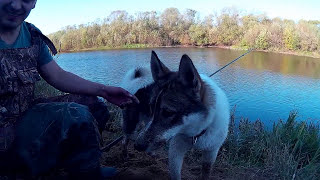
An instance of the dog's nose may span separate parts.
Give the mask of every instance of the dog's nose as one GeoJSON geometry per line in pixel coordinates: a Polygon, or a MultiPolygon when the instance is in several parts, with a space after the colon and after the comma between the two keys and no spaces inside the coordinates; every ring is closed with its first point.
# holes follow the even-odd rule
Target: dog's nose
{"type": "Polygon", "coordinates": [[[145,151],[147,149],[148,145],[147,144],[135,143],[134,146],[135,149],[139,151],[145,151]]]}

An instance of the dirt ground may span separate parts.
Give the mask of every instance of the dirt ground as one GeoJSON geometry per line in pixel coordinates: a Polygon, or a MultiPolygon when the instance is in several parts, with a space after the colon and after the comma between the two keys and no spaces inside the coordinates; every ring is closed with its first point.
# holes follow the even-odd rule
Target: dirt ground
{"type": "MultiPolygon", "coordinates": [[[[129,143],[128,153],[129,157],[127,159],[123,158],[121,147],[121,143],[119,143],[111,148],[108,152],[104,152],[102,158],[102,163],[103,165],[116,167],[119,171],[118,175],[112,180],[156,180],[169,179],[168,160],[168,156],[165,148],[161,149],[157,151],[155,156],[150,156],[143,152],[136,151],[133,147],[133,143],[129,143]]],[[[257,179],[261,180],[266,179],[274,179],[271,174],[262,171],[258,169],[252,168],[243,168],[233,167],[226,165],[219,164],[218,159],[212,170],[210,179],[217,180],[217,179],[236,180],[250,180],[257,179]]],[[[182,180],[194,180],[199,179],[201,172],[201,156],[200,152],[191,151],[186,154],[182,170],[182,180]]]]}
{"type": "MultiPolygon", "coordinates": [[[[129,145],[128,152],[129,157],[125,159],[122,153],[121,142],[114,146],[108,152],[103,152],[101,161],[102,165],[116,167],[119,173],[116,177],[112,178],[112,180],[165,180],[169,179],[168,160],[168,156],[166,151],[166,147],[157,151],[155,156],[149,156],[148,154],[134,150],[132,141],[129,145]]],[[[247,168],[233,167],[227,164],[221,164],[218,158],[224,158],[218,155],[217,160],[212,169],[210,179],[215,180],[262,180],[277,179],[273,174],[254,168],[247,168]]],[[[201,171],[201,152],[191,150],[191,151],[186,154],[182,169],[182,180],[193,180],[200,179],[201,171]]],[[[56,170],[39,179],[44,180],[67,180],[67,174],[62,170],[56,170]]],[[[113,133],[107,134],[105,132],[103,136],[104,144],[108,144],[111,140],[116,138],[118,136],[113,133]]],[[[8,177],[0,176],[0,180],[8,180],[8,177]]],[[[26,178],[17,176],[14,179],[24,180],[26,178]]]]}

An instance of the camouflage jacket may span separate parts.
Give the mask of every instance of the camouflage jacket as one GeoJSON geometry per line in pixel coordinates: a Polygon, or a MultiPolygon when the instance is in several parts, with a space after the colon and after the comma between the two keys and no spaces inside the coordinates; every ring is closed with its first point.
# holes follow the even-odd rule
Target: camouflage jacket
{"type": "Polygon", "coordinates": [[[39,74],[37,70],[37,62],[40,53],[41,41],[45,42],[50,49],[53,55],[57,53],[57,52],[52,42],[45,36],[39,31],[30,24],[27,23],[27,25],[31,35],[31,46],[27,48],[7,49],[0,49],[0,147],[1,145],[1,136],[3,138],[9,129],[4,129],[13,125],[20,115],[26,111],[32,102],[34,98],[34,85],[36,81],[40,80],[39,74]]]}

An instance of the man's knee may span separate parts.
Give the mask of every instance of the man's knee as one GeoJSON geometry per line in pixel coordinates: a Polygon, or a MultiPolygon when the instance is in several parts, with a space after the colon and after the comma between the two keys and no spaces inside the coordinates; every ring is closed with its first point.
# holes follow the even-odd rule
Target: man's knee
{"type": "Polygon", "coordinates": [[[72,103],[67,103],[67,106],[64,107],[66,108],[65,111],[67,116],[76,121],[76,123],[84,123],[89,122],[89,123],[93,122],[94,118],[89,109],[87,106],[71,102],[72,103]]]}
{"type": "MultiPolygon", "coordinates": [[[[97,123],[100,133],[105,129],[105,126],[110,117],[108,108],[106,104],[100,99],[94,96],[90,96],[71,94],[67,94],[60,96],[52,97],[44,99],[38,99],[37,98],[36,103],[43,103],[64,102],[69,103],[74,102],[83,105],[88,106],[89,110],[95,119],[97,123]]],[[[78,105],[74,105],[72,106],[76,106],[78,105]]],[[[80,108],[81,110],[81,107],[77,107],[80,108]]]]}
{"type": "MultiPolygon", "coordinates": [[[[54,131],[58,137],[61,131],[61,138],[67,134],[64,133],[68,133],[71,128],[77,131],[77,133],[83,132],[88,130],[96,134],[96,123],[94,118],[90,112],[88,107],[80,104],[74,103],[55,102],[53,103],[44,103],[38,104],[32,107],[23,118],[17,127],[17,131],[23,134],[28,132],[28,138],[36,138],[40,134],[47,133],[52,134],[54,131]]],[[[25,139],[24,135],[22,135],[22,139],[25,139]]]]}
{"type": "Polygon", "coordinates": [[[89,143],[86,141],[94,141],[94,138],[98,140],[99,143],[100,139],[100,138],[96,121],[95,120],[88,107],[80,104],[74,103],[69,103],[66,110],[71,123],[68,128],[68,136],[71,137],[76,136],[83,143],[89,143]]]}
{"type": "MultiPolygon", "coordinates": [[[[31,170],[34,173],[45,171],[55,165],[57,160],[63,158],[71,159],[76,156],[80,151],[93,152],[90,156],[91,159],[99,156],[100,137],[96,128],[93,117],[86,106],[74,103],[60,103],[39,104],[30,109],[20,125],[17,141],[17,154],[22,157],[23,161],[31,170]],[[33,146],[38,144],[42,146],[33,146]]],[[[82,162],[81,159],[77,162],[82,162]]]]}

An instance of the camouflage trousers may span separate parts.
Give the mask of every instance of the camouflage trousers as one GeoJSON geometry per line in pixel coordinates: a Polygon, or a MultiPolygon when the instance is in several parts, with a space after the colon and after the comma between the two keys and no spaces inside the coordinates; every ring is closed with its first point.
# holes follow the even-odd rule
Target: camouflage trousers
{"type": "Polygon", "coordinates": [[[71,97],[67,96],[62,96],[57,99],[45,100],[45,102],[38,103],[28,110],[15,126],[15,132],[16,136],[12,148],[4,155],[0,155],[0,169],[7,169],[8,171],[22,169],[30,175],[40,175],[49,171],[54,168],[64,168],[70,172],[85,172],[99,167],[100,149],[100,140],[99,128],[100,132],[109,116],[108,111],[105,104],[103,105],[96,101],[94,103],[87,103],[88,96],[84,98],[82,104],[87,104],[87,106],[72,102],[77,101],[83,97],[74,99],[70,102],[59,102],[71,97]]]}

